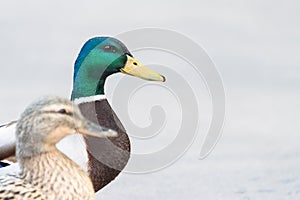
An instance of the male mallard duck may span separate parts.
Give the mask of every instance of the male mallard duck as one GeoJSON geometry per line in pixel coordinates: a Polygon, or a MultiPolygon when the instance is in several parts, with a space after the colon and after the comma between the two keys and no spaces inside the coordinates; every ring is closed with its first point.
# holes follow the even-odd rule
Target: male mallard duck
{"type": "MultiPolygon", "coordinates": [[[[113,180],[127,164],[130,154],[130,142],[127,134],[123,126],[108,102],[104,94],[104,87],[107,76],[120,72],[147,80],[156,81],[165,81],[165,77],[143,66],[139,61],[135,59],[123,43],[114,38],[108,37],[96,37],[87,41],[82,48],[76,60],[74,68],[73,87],[71,99],[78,103],[82,113],[86,118],[94,122],[115,130],[119,133],[118,137],[109,139],[110,141],[106,139],[84,138],[87,145],[88,163],[88,172],[93,183],[96,192],[113,180]]],[[[9,152],[5,155],[12,153],[14,143],[10,142],[5,145],[0,145],[0,152],[9,152]]],[[[5,157],[0,154],[0,159],[5,157]]]]}
{"type": "Polygon", "coordinates": [[[56,143],[66,136],[73,133],[82,133],[80,134],[96,137],[113,137],[118,136],[116,132],[107,128],[103,128],[88,121],[83,117],[78,107],[68,100],[56,97],[46,97],[35,102],[26,108],[16,126],[16,153],[18,162],[20,166],[20,174],[11,174],[0,177],[0,199],[95,199],[95,194],[92,183],[87,174],[74,162],[56,148],[56,143]]]}
{"type": "Polygon", "coordinates": [[[88,170],[96,191],[102,188],[114,179],[126,165],[128,161],[130,153],[130,142],[127,134],[122,124],[112,109],[104,95],[104,85],[107,77],[115,73],[120,72],[148,80],[157,81],[165,81],[165,77],[143,66],[138,60],[134,59],[132,55],[123,43],[114,38],[104,37],[97,37],[91,39],[84,44],[75,63],[74,71],[73,88],[71,99],[77,101],[82,112],[85,117],[94,122],[115,130],[120,134],[117,138],[111,138],[110,141],[102,139],[85,138],[88,151],[88,170]],[[107,163],[102,163],[103,160],[108,161],[110,166],[107,166],[107,163]],[[114,166],[115,168],[109,167],[114,166]]]}

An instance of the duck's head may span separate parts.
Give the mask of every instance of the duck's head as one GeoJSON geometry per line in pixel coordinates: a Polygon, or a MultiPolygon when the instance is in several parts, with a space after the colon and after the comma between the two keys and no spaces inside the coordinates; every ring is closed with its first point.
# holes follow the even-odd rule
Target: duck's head
{"type": "Polygon", "coordinates": [[[17,156],[21,158],[28,157],[54,150],[56,149],[55,144],[67,135],[74,133],[79,133],[84,135],[88,135],[96,137],[114,137],[118,134],[114,131],[94,124],[85,119],[82,115],[78,107],[68,100],[57,97],[45,97],[33,103],[23,112],[17,123],[16,135],[17,141],[16,150],[17,156]]]}
{"type": "Polygon", "coordinates": [[[124,44],[120,41],[114,38],[110,37],[96,37],[87,41],[82,48],[76,60],[74,68],[74,75],[73,86],[72,99],[80,97],[91,96],[97,94],[104,94],[104,84],[107,77],[112,74],[120,72],[126,74],[138,77],[146,80],[155,81],[165,81],[165,77],[155,72],[144,66],[136,59],[132,55],[124,44]]]}

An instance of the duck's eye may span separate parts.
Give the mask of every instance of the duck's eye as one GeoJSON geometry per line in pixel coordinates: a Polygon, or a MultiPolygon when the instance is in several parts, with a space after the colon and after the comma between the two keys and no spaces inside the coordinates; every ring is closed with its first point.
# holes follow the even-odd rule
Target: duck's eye
{"type": "Polygon", "coordinates": [[[57,111],[57,113],[66,115],[73,116],[73,113],[71,112],[69,112],[65,109],[61,109],[57,111]]]}
{"type": "Polygon", "coordinates": [[[102,48],[104,52],[110,52],[114,53],[117,52],[117,48],[114,46],[110,45],[106,45],[102,48]]]}
{"type": "Polygon", "coordinates": [[[58,113],[63,114],[67,114],[67,111],[64,109],[59,109],[61,110],[57,111],[58,113]]]}

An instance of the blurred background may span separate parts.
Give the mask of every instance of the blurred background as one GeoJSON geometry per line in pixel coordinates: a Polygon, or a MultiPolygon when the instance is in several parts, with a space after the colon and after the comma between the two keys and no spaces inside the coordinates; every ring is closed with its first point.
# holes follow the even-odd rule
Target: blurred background
{"type": "MultiPolygon", "coordinates": [[[[204,137],[200,135],[182,158],[169,167],[154,173],[137,175],[124,173],[97,194],[97,199],[231,199],[300,199],[300,154],[299,135],[300,127],[298,122],[300,107],[300,25],[300,3],[295,0],[279,1],[275,0],[219,1],[161,1],[155,0],[147,2],[137,1],[87,1],[83,2],[67,0],[63,1],[1,1],[0,14],[0,56],[1,60],[0,75],[0,124],[16,119],[31,101],[42,95],[53,94],[69,98],[72,87],[73,64],[82,45],[88,38],[101,35],[114,36],[133,29],[148,27],[157,27],[172,30],[185,35],[203,47],[216,65],[223,79],[226,96],[226,119],[222,136],[214,150],[205,160],[199,160],[199,152],[204,137]]],[[[204,131],[209,125],[209,96],[203,84],[199,83],[204,101],[200,112],[204,131]]],[[[118,73],[109,79],[106,88],[107,92],[113,87],[113,80],[124,76],[118,73]]],[[[146,65],[151,55],[137,53],[134,55],[146,65]]],[[[132,140],[133,149],[141,148],[137,141],[132,140]]],[[[108,93],[108,97],[112,97],[112,92],[108,93]]],[[[182,67],[182,74],[186,73],[182,67]]]]}

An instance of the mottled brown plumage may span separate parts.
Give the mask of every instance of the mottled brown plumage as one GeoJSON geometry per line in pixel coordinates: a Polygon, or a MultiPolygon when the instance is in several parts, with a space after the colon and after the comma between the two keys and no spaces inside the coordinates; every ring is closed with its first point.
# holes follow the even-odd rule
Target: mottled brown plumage
{"type": "Polygon", "coordinates": [[[22,165],[20,174],[14,175],[9,175],[0,178],[0,199],[4,199],[9,197],[13,197],[13,199],[34,199],[33,197],[40,199],[82,199],[95,199],[93,187],[91,181],[85,172],[76,164],[58,150],[23,159],[18,161],[23,164],[22,165]]]}

